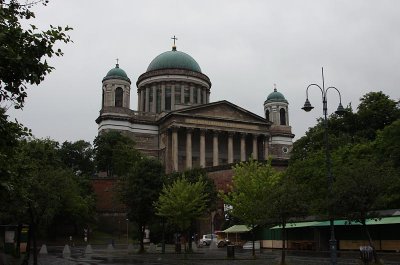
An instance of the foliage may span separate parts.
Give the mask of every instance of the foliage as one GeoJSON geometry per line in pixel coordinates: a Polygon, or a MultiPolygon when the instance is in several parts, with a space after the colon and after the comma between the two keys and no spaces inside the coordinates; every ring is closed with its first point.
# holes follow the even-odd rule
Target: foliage
{"type": "Polygon", "coordinates": [[[211,211],[215,210],[218,193],[214,182],[211,178],[209,178],[206,171],[202,168],[194,168],[184,171],[183,173],[181,172],[174,172],[168,175],[166,180],[166,184],[171,184],[183,174],[187,180],[191,183],[195,183],[199,181],[203,181],[205,184],[205,191],[207,195],[206,199],[207,211],[211,211]]]}
{"type": "Polygon", "coordinates": [[[74,142],[64,141],[59,150],[60,156],[63,163],[69,168],[77,175],[92,176],[94,173],[94,151],[91,144],[83,140],[78,141],[74,142]]]}
{"type": "Polygon", "coordinates": [[[192,220],[203,215],[207,207],[206,202],[207,194],[205,190],[206,186],[204,181],[200,180],[194,183],[189,182],[183,174],[181,177],[177,179],[171,184],[164,186],[160,195],[155,205],[157,215],[165,218],[170,223],[176,226],[182,232],[189,228],[192,220]]]}
{"type": "MultiPolygon", "coordinates": [[[[230,213],[233,216],[239,219],[242,223],[251,227],[253,232],[255,226],[264,224],[270,215],[270,196],[275,186],[279,182],[280,175],[271,165],[270,160],[267,164],[263,164],[255,160],[251,160],[247,162],[243,162],[233,167],[234,173],[232,182],[231,191],[226,194],[220,191],[220,195],[224,202],[232,206],[230,213]]],[[[254,244],[254,234],[253,237],[253,255],[255,255],[254,244]]]]}
{"type": "Polygon", "coordinates": [[[124,175],[129,169],[133,167],[134,162],[138,159],[139,154],[135,148],[134,149],[135,144],[133,140],[117,131],[109,131],[97,136],[94,141],[95,159],[95,163],[98,171],[107,172],[107,176],[112,177],[115,173],[115,175],[120,176],[124,175]]]}
{"type": "MultiPolygon", "coordinates": [[[[73,29],[67,26],[65,28],[50,25],[50,29],[43,31],[39,31],[36,26],[30,24],[27,30],[21,24],[28,24],[30,19],[36,17],[30,8],[35,4],[21,4],[16,0],[10,0],[7,4],[5,0],[1,0],[0,3],[0,97],[0,103],[4,101],[11,101],[17,109],[23,107],[27,95],[26,90],[28,85],[40,84],[44,79],[54,68],[47,63],[46,59],[56,56],[62,56],[63,52],[54,46],[56,43],[61,42],[67,43],[71,41],[69,36],[65,33],[73,29]]],[[[48,1],[41,1],[45,5],[48,1]]]]}
{"type": "MultiPolygon", "coordinates": [[[[11,169],[12,171],[11,182],[14,187],[12,191],[8,193],[9,199],[9,203],[2,206],[2,221],[7,222],[28,223],[30,226],[30,231],[34,246],[36,250],[36,232],[42,226],[47,226],[53,221],[55,216],[62,214],[73,216],[82,220],[91,216],[94,208],[94,202],[88,194],[82,195],[77,181],[73,172],[62,164],[58,151],[58,143],[47,139],[45,140],[34,140],[28,141],[24,140],[19,142],[11,169]]],[[[37,261],[37,253],[34,251],[34,260],[37,261]]]]}
{"type": "Polygon", "coordinates": [[[400,110],[398,106],[398,102],[391,99],[386,95],[380,91],[381,92],[372,92],[368,93],[361,98],[357,113],[359,117],[360,121],[361,130],[360,134],[366,138],[366,139],[373,140],[375,139],[377,131],[382,129],[396,120],[400,118],[400,110]]]}
{"type": "Polygon", "coordinates": [[[149,223],[151,222],[155,215],[154,203],[157,201],[159,194],[162,188],[164,176],[164,167],[158,160],[150,158],[142,157],[135,162],[135,163],[127,172],[126,174],[120,176],[117,189],[118,191],[118,195],[123,203],[125,204],[128,209],[128,214],[129,220],[134,222],[138,225],[139,231],[139,237],[141,244],[141,252],[144,252],[143,238],[144,230],[149,223]]]}
{"type": "Polygon", "coordinates": [[[268,206],[268,216],[274,223],[279,224],[282,228],[283,234],[282,239],[282,243],[281,264],[285,264],[286,254],[285,246],[286,246],[285,240],[287,240],[286,225],[290,218],[300,218],[306,215],[308,207],[308,199],[304,195],[301,188],[294,180],[294,179],[282,173],[278,173],[279,177],[278,181],[274,184],[269,195],[268,206]]]}

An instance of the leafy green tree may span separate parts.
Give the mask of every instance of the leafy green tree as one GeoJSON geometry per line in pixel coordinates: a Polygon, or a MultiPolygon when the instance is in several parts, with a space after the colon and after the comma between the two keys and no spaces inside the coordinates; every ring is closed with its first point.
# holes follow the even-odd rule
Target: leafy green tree
{"type": "MultiPolygon", "coordinates": [[[[203,215],[207,207],[206,201],[207,197],[206,188],[206,184],[202,179],[194,183],[189,182],[183,174],[181,177],[177,179],[171,184],[164,186],[158,200],[155,202],[156,214],[166,219],[171,224],[176,226],[179,230],[179,232],[187,232],[193,220],[203,215]]],[[[187,237],[191,236],[188,233],[187,237]]]]}
{"type": "Polygon", "coordinates": [[[107,176],[111,177],[115,175],[120,176],[126,173],[128,169],[133,167],[134,162],[139,158],[139,154],[135,148],[135,144],[133,140],[117,131],[110,131],[101,134],[96,137],[94,141],[95,159],[95,163],[98,171],[107,172],[107,176]]]}
{"type": "Polygon", "coordinates": [[[400,110],[398,106],[398,102],[391,99],[381,91],[377,92],[372,92],[368,93],[361,98],[357,113],[359,117],[360,121],[360,134],[367,139],[374,140],[376,136],[376,132],[382,129],[396,120],[400,118],[400,110]]]}
{"type": "MultiPolygon", "coordinates": [[[[31,24],[27,29],[21,24],[29,24],[29,20],[35,17],[34,13],[31,9],[35,3],[27,3],[22,4],[15,0],[6,1],[0,0],[0,98],[0,103],[6,101],[12,102],[17,109],[23,107],[27,93],[27,85],[37,85],[55,68],[47,64],[47,59],[56,56],[62,56],[63,52],[59,49],[55,47],[55,43],[62,42],[67,43],[71,41],[69,36],[65,33],[72,29],[67,26],[64,28],[57,26],[50,26],[50,29],[43,31],[38,30],[37,27],[31,24]]],[[[41,1],[45,6],[48,1],[41,1]]]]}
{"type": "MultiPolygon", "coordinates": [[[[397,182],[397,187],[399,187],[399,181],[397,176],[393,173],[393,168],[384,163],[379,162],[374,155],[373,144],[361,144],[349,147],[345,147],[335,154],[336,160],[335,173],[336,179],[334,183],[334,202],[336,215],[341,216],[352,222],[356,222],[362,224],[370,245],[375,249],[366,223],[367,219],[380,217],[375,210],[385,209],[392,199],[390,187],[397,182]]],[[[375,262],[378,261],[375,250],[374,252],[375,262]]]]}
{"type": "Polygon", "coordinates": [[[269,216],[269,195],[275,185],[279,180],[280,176],[278,172],[272,167],[270,162],[263,164],[255,160],[251,160],[247,162],[243,162],[233,167],[234,173],[232,184],[231,191],[226,194],[221,192],[220,195],[224,202],[232,206],[231,212],[230,213],[246,225],[252,228],[253,242],[253,256],[255,256],[254,239],[254,229],[256,225],[264,225],[269,216]]]}
{"type": "Polygon", "coordinates": [[[129,220],[136,223],[139,231],[138,232],[140,244],[140,252],[144,252],[143,236],[145,229],[155,217],[155,211],[154,204],[157,200],[163,185],[164,175],[164,167],[158,160],[150,158],[142,157],[135,162],[135,163],[125,174],[120,176],[117,189],[119,198],[126,206],[128,210],[128,216],[129,220]]]}
{"type": "Polygon", "coordinates": [[[74,142],[65,141],[59,149],[60,156],[63,163],[69,168],[73,170],[76,175],[80,175],[91,176],[95,173],[94,162],[94,151],[91,144],[83,140],[78,141],[74,142]]]}
{"type": "MultiPolygon", "coordinates": [[[[58,143],[50,140],[34,140],[20,142],[12,169],[12,184],[15,188],[9,194],[10,203],[4,206],[5,213],[9,216],[4,216],[3,220],[15,221],[19,223],[29,223],[29,239],[32,239],[33,249],[37,250],[36,240],[37,232],[40,227],[44,227],[50,224],[55,216],[61,211],[78,211],[84,215],[90,208],[88,203],[77,191],[77,185],[75,181],[73,172],[62,165],[58,155],[58,143]]],[[[33,251],[34,264],[37,264],[37,251],[33,251]]],[[[27,249],[30,250],[30,244],[27,249]]],[[[29,259],[29,253],[26,258],[29,259]]]]}
{"type": "MultiPolygon", "coordinates": [[[[207,195],[206,200],[207,210],[208,214],[209,214],[216,209],[216,205],[218,194],[214,181],[208,177],[207,172],[202,168],[193,168],[182,172],[174,172],[168,175],[166,181],[167,184],[171,184],[175,180],[182,176],[182,173],[185,177],[190,183],[195,183],[200,180],[205,183],[205,191],[207,195]]],[[[189,234],[193,234],[196,228],[196,220],[192,220],[192,224],[190,228],[189,234]]],[[[192,249],[192,237],[189,237],[188,241],[189,245],[189,251],[193,250],[192,249]]]]}
{"type": "Polygon", "coordinates": [[[299,218],[303,217],[307,213],[308,207],[308,199],[304,196],[303,191],[299,185],[294,181],[294,179],[286,175],[282,172],[276,174],[279,176],[277,183],[273,183],[273,187],[270,191],[268,203],[268,218],[274,222],[282,227],[282,241],[281,264],[286,264],[286,243],[287,239],[286,226],[289,220],[296,217],[299,218]]]}

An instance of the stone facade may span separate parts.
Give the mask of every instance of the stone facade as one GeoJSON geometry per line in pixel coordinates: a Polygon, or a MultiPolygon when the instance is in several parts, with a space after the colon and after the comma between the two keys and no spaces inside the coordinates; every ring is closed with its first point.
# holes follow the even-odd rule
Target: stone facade
{"type": "MultiPolygon", "coordinates": [[[[280,93],[275,90],[264,104],[266,119],[225,100],[210,103],[211,81],[205,74],[188,69],[176,69],[172,67],[153,70],[144,73],[136,80],[138,109],[134,111],[129,108],[129,95],[130,87],[125,75],[120,78],[116,76],[106,76],[103,80],[103,99],[99,117],[96,119],[99,133],[110,130],[117,130],[131,137],[136,143],[136,147],[144,154],[157,158],[164,164],[167,173],[199,167],[205,168],[219,189],[225,190],[232,179],[232,166],[236,163],[247,160],[251,158],[263,161],[271,157],[275,167],[285,167],[292,147],[292,140],[294,136],[289,125],[288,103],[280,93]],[[121,87],[123,91],[123,106],[116,106],[116,87],[121,87]]],[[[221,201],[219,209],[217,216],[223,217],[223,204],[221,201]]],[[[206,223],[211,221],[205,218],[206,223]]]]}

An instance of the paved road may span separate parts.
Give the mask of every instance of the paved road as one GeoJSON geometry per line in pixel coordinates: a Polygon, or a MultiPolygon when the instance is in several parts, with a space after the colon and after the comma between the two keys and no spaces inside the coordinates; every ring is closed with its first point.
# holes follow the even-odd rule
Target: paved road
{"type": "MultiPolygon", "coordinates": [[[[127,246],[117,246],[112,249],[104,245],[92,246],[92,250],[90,254],[85,254],[85,246],[71,248],[71,254],[62,255],[64,246],[48,246],[48,254],[43,254],[39,255],[39,265],[99,265],[103,264],[114,265],[130,264],[134,265],[138,264],[143,265],[206,265],[277,265],[280,259],[280,251],[276,251],[264,250],[261,254],[258,250],[256,258],[252,258],[251,251],[239,249],[235,249],[235,259],[228,259],[227,256],[226,248],[219,249],[199,248],[192,254],[174,254],[174,246],[168,246],[165,254],[161,254],[159,249],[152,249],[151,253],[141,254],[134,254],[135,248],[132,253],[128,253],[127,246]]],[[[287,263],[291,265],[327,265],[330,263],[326,253],[306,252],[289,252],[287,258],[287,263]]],[[[360,263],[356,252],[343,252],[338,260],[338,265],[359,265],[360,263]]],[[[385,261],[384,265],[400,265],[400,254],[394,253],[389,254],[382,254],[381,258],[385,261]]]]}

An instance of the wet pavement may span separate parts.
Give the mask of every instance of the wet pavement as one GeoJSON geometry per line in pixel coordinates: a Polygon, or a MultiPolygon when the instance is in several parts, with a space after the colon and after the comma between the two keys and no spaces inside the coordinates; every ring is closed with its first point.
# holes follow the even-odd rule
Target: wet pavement
{"type": "MultiPolygon", "coordinates": [[[[174,246],[169,244],[166,248],[166,253],[162,254],[160,248],[153,247],[144,254],[136,254],[137,248],[131,246],[129,249],[126,245],[117,245],[115,248],[107,245],[92,245],[88,252],[86,246],[71,247],[69,252],[65,252],[64,246],[47,246],[48,254],[40,254],[38,260],[40,265],[99,265],[103,264],[112,265],[132,264],[149,265],[158,265],[162,264],[169,265],[237,265],[241,264],[246,265],[275,265],[279,263],[281,252],[278,250],[263,250],[261,253],[258,249],[253,259],[251,250],[235,249],[235,259],[227,258],[227,248],[222,248],[218,249],[202,248],[194,249],[195,253],[187,254],[182,253],[178,254],[174,253],[174,246]]],[[[320,252],[313,252],[300,251],[296,252],[288,252],[287,259],[287,263],[291,265],[326,265],[330,264],[328,253],[320,252]]],[[[357,265],[361,264],[357,252],[341,252],[338,261],[338,265],[357,265]]],[[[385,265],[400,265],[400,254],[396,253],[384,253],[379,256],[383,259],[385,265]]]]}

